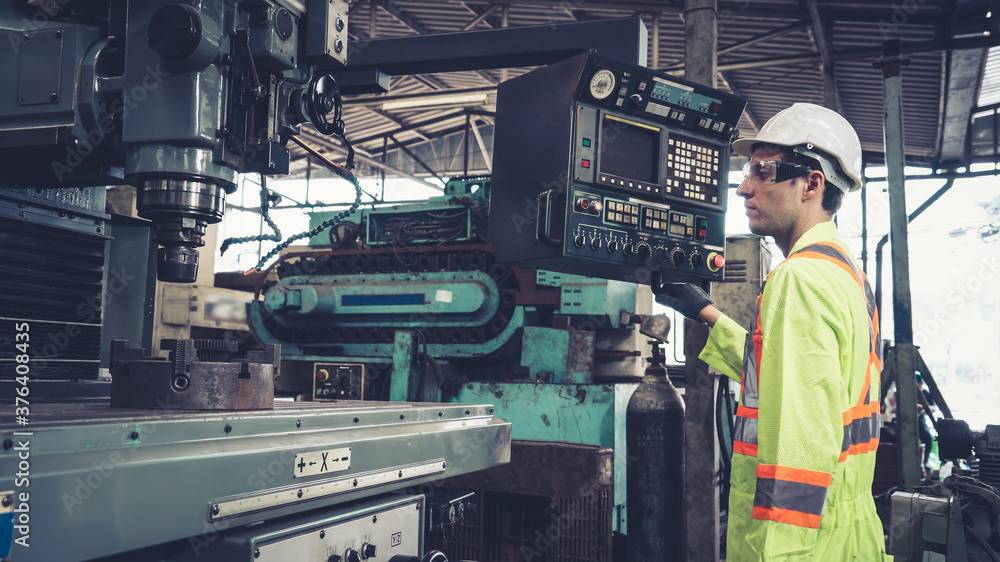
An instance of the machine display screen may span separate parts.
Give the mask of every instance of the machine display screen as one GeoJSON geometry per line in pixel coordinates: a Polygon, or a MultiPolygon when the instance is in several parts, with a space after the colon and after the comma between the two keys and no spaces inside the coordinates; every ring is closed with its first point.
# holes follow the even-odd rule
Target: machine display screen
{"type": "Polygon", "coordinates": [[[694,92],[692,88],[661,80],[656,80],[650,97],[657,100],[685,107],[694,108],[703,113],[714,115],[720,110],[722,104],[720,100],[699,94],[694,92]]]}
{"type": "Polygon", "coordinates": [[[608,174],[651,184],[657,183],[659,172],[660,129],[632,121],[605,114],[602,125],[601,150],[601,173],[608,174]]]}

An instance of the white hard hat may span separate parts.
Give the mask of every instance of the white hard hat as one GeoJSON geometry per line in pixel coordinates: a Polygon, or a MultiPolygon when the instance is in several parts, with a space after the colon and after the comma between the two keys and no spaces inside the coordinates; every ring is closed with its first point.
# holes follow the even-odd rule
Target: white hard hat
{"type": "Polygon", "coordinates": [[[857,133],[847,120],[835,111],[818,105],[806,103],[797,103],[773,116],[760,130],[756,137],[736,140],[733,144],[734,151],[742,156],[751,157],[753,145],[766,143],[788,147],[796,153],[818,160],[828,181],[846,192],[854,192],[863,186],[862,165],[862,149],[857,133]]]}

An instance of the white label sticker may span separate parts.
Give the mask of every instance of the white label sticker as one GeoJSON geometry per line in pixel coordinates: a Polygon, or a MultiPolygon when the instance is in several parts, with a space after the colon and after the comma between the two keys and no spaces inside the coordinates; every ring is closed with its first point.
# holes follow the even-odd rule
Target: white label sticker
{"type": "Polygon", "coordinates": [[[443,290],[436,290],[435,300],[441,302],[452,303],[453,294],[451,291],[443,290]]]}
{"type": "Polygon", "coordinates": [[[351,460],[351,448],[341,448],[331,450],[295,454],[293,475],[297,478],[346,470],[350,468],[351,460]]]}

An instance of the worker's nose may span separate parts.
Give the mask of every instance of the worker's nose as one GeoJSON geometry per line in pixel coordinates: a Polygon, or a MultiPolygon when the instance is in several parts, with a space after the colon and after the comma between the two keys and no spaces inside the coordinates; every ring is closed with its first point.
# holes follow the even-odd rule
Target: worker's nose
{"type": "Polygon", "coordinates": [[[749,184],[749,180],[744,179],[739,186],[736,191],[737,195],[746,199],[752,197],[753,191],[749,184]]]}

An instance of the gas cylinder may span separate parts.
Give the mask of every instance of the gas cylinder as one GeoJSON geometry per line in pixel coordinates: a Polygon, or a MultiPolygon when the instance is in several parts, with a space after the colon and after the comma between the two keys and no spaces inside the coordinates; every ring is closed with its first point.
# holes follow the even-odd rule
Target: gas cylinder
{"type": "Polygon", "coordinates": [[[661,562],[667,560],[685,560],[685,448],[684,405],[679,393],[667,377],[660,342],[654,340],[644,377],[629,401],[626,414],[627,454],[627,538],[629,562],[661,562]]]}

